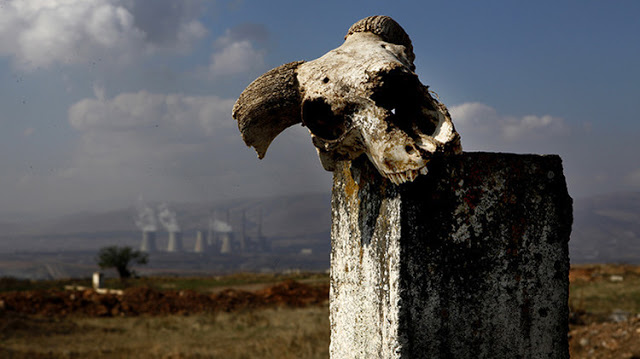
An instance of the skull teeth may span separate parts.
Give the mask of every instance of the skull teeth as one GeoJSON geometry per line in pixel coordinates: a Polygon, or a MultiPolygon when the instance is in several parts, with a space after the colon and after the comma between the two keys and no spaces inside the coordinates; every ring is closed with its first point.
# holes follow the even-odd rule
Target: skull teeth
{"type": "Polygon", "coordinates": [[[428,171],[427,172],[426,166],[418,170],[410,170],[403,172],[395,173],[391,173],[387,174],[388,179],[393,183],[397,185],[408,182],[414,181],[416,177],[420,174],[426,175],[428,171]]]}

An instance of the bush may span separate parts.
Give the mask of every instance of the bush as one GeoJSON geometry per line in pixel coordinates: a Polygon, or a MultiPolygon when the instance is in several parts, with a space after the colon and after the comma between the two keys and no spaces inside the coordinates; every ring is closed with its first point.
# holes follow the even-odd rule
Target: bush
{"type": "Polygon", "coordinates": [[[97,263],[102,269],[109,268],[115,268],[119,275],[120,279],[130,278],[134,273],[129,267],[132,262],[139,264],[146,264],[148,261],[148,255],[127,246],[122,247],[114,246],[101,248],[96,258],[97,263]]]}

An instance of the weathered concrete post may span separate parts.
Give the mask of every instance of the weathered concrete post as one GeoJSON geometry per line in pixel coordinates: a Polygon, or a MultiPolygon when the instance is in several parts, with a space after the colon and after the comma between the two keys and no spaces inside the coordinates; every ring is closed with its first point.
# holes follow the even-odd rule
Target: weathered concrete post
{"type": "Polygon", "coordinates": [[[568,358],[568,243],[572,219],[571,199],[568,195],[559,157],[489,153],[466,153],[433,162],[428,175],[419,177],[413,182],[397,186],[381,177],[367,161],[344,162],[334,174],[332,208],[331,299],[331,358],[568,358]]]}
{"type": "Polygon", "coordinates": [[[407,34],[394,20],[385,16],[372,16],[359,21],[349,28],[344,44],[313,61],[287,63],[264,74],[247,87],[232,109],[244,141],[263,158],[272,140],[287,127],[299,123],[307,126],[324,169],[334,171],[330,309],[332,358],[568,358],[568,242],[573,214],[559,157],[489,153],[462,153],[460,138],[446,109],[419,80],[415,72],[413,46],[407,34]]]}

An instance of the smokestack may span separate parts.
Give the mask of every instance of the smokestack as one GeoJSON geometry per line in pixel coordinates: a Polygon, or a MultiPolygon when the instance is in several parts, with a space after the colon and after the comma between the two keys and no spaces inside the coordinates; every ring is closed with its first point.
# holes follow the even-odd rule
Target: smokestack
{"type": "Polygon", "coordinates": [[[142,241],[140,249],[143,252],[145,252],[149,253],[154,252],[157,250],[156,245],[156,234],[155,230],[144,230],[142,233],[142,241]]]}
{"type": "Polygon", "coordinates": [[[243,252],[246,250],[246,211],[244,208],[242,211],[242,218],[241,231],[239,241],[240,251],[243,252]]]}
{"type": "Polygon", "coordinates": [[[169,240],[167,250],[169,252],[180,252],[183,250],[182,247],[182,233],[177,231],[171,231],[173,232],[169,232],[169,240]]]}
{"type": "Polygon", "coordinates": [[[262,237],[262,228],[263,214],[263,210],[261,206],[259,209],[258,219],[257,232],[257,236],[260,240],[262,237]]]}
{"type": "Polygon", "coordinates": [[[215,221],[217,217],[217,212],[214,210],[210,218],[209,219],[208,225],[207,240],[207,245],[211,248],[216,248],[216,240],[214,236],[213,228],[215,221]]]}
{"type": "Polygon", "coordinates": [[[266,239],[263,235],[262,231],[263,219],[263,209],[261,206],[259,209],[259,214],[257,232],[257,238],[259,245],[261,251],[267,251],[268,249],[266,239]]]}
{"type": "Polygon", "coordinates": [[[203,253],[207,250],[204,249],[208,246],[204,240],[203,232],[201,231],[197,231],[194,252],[199,253],[203,253]]]}

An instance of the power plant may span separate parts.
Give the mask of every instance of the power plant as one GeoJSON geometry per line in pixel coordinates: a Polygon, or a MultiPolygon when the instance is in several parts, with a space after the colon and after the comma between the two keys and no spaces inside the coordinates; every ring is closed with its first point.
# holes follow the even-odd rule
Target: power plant
{"type": "Polygon", "coordinates": [[[142,242],[140,247],[140,251],[149,253],[154,252],[157,250],[156,243],[156,231],[154,230],[143,230],[142,235],[142,242]]]}
{"type": "MultiPolygon", "coordinates": [[[[251,222],[255,236],[249,236],[247,209],[243,209],[239,211],[234,211],[236,223],[240,222],[236,230],[231,226],[232,214],[230,210],[226,210],[226,220],[219,219],[215,210],[208,220],[208,229],[204,230],[198,230],[186,233],[187,243],[193,243],[193,253],[227,255],[232,253],[259,252],[270,252],[270,245],[262,233],[262,222],[263,216],[262,209],[255,213],[251,222]]],[[[167,234],[166,252],[171,253],[189,252],[182,238],[184,233],[178,224],[176,213],[170,210],[166,204],[161,204],[157,209],[157,218],[154,210],[146,206],[140,206],[136,223],[142,231],[142,241],[139,250],[149,253],[158,252],[156,222],[160,224],[165,230],[167,234]]]]}
{"type": "Polygon", "coordinates": [[[169,233],[169,237],[167,249],[167,252],[181,252],[183,251],[182,240],[182,233],[179,231],[170,231],[169,233]]]}
{"type": "Polygon", "coordinates": [[[203,253],[207,252],[208,247],[207,246],[207,242],[204,241],[203,231],[197,231],[196,236],[196,240],[194,248],[194,252],[199,253],[203,253]]]}

